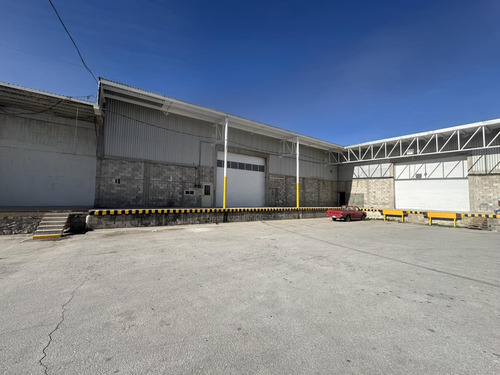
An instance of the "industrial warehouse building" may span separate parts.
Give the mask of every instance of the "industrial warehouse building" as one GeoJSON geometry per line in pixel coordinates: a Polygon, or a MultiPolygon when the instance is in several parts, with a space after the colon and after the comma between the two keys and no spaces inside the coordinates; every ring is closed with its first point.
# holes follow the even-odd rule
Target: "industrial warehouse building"
{"type": "Polygon", "coordinates": [[[0,84],[0,177],[2,181],[1,207],[20,208],[47,207],[118,208],[141,207],[223,207],[224,165],[227,172],[227,207],[295,207],[299,201],[301,207],[324,207],[350,203],[369,208],[387,208],[491,213],[500,195],[500,119],[366,143],[346,147],[100,78],[97,103],[91,103],[8,84],[0,84]],[[227,160],[223,154],[227,143],[227,160]],[[297,181],[300,193],[297,200],[297,181]]]}

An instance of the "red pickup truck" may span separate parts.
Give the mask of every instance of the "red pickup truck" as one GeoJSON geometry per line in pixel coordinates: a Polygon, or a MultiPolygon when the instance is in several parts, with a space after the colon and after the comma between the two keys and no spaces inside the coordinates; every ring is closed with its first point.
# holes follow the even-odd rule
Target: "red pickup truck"
{"type": "Polygon", "coordinates": [[[327,216],[332,218],[332,220],[337,220],[342,219],[345,221],[351,221],[351,219],[356,219],[365,220],[367,213],[361,210],[357,206],[343,205],[340,210],[327,210],[327,216]]]}

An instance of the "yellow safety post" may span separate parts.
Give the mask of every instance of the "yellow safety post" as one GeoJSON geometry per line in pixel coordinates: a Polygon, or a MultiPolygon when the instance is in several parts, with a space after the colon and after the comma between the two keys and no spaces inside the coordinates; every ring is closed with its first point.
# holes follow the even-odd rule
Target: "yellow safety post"
{"type": "Polygon", "coordinates": [[[225,122],[225,126],[224,147],[224,176],[223,197],[223,209],[226,209],[227,186],[227,146],[228,126],[228,118],[226,115],[225,122]]]}
{"type": "Polygon", "coordinates": [[[429,225],[432,225],[432,218],[443,219],[452,219],[454,224],[454,227],[456,227],[456,219],[457,221],[456,213],[444,212],[428,212],[427,215],[429,219],[429,225]]]}
{"type": "Polygon", "coordinates": [[[227,178],[228,177],[224,176],[223,189],[223,207],[225,210],[226,206],[226,202],[227,190],[227,178]]]}
{"type": "Polygon", "coordinates": [[[297,210],[299,207],[299,199],[300,195],[299,192],[300,192],[299,185],[299,137],[297,137],[296,140],[296,204],[297,210]]]}
{"type": "Polygon", "coordinates": [[[385,222],[386,218],[387,215],[392,216],[401,216],[401,222],[404,222],[404,211],[402,210],[382,210],[382,212],[384,216],[384,220],[385,222]]]}
{"type": "Polygon", "coordinates": [[[299,183],[297,183],[296,186],[296,207],[299,208],[299,195],[300,197],[299,188],[299,183]]]}

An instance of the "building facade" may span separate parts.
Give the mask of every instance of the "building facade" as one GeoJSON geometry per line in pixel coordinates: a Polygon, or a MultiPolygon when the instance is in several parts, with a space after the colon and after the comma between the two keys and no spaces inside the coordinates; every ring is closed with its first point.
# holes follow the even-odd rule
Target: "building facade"
{"type": "Polygon", "coordinates": [[[297,136],[299,140],[300,201],[303,206],[330,206],[336,203],[337,167],[328,163],[329,151],[340,149],[340,146],[221,112],[198,106],[110,81],[101,80],[99,102],[103,118],[103,128],[100,133],[96,185],[96,207],[222,207],[224,152],[224,127],[228,118],[227,207],[296,206],[296,158],[297,136]]]}
{"type": "Polygon", "coordinates": [[[102,208],[165,207],[223,207],[224,165],[227,171],[227,207],[294,207],[297,203],[297,181],[299,185],[299,202],[302,207],[327,207],[347,203],[369,208],[387,208],[489,213],[496,208],[500,192],[500,119],[349,146],[342,146],[104,79],[99,80],[97,103],[92,103],[6,84],[0,84],[0,145],[2,192],[0,196],[0,208],[62,207],[102,208]],[[227,144],[227,160],[223,152],[227,144]]]}

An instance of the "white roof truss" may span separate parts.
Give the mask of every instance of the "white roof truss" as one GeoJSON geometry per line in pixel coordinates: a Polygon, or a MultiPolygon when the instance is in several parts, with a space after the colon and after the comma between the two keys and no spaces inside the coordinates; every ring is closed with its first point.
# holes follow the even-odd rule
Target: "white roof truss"
{"type": "Polygon", "coordinates": [[[345,148],[337,153],[337,161],[331,164],[356,163],[433,155],[437,156],[443,154],[457,153],[485,149],[500,148],[500,119],[486,121],[428,132],[393,138],[349,146],[343,147],[345,148]]]}

